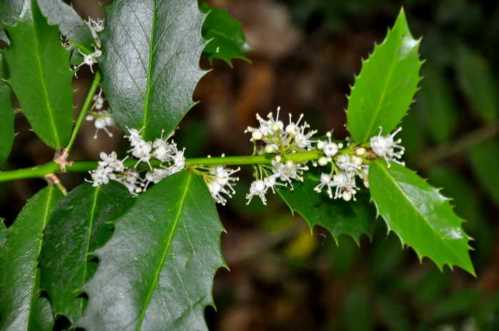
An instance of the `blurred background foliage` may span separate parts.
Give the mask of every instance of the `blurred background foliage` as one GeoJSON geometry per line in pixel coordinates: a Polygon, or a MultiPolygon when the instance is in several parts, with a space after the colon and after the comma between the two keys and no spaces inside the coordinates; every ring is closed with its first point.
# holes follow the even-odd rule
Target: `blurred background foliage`
{"type": "MultiPolygon", "coordinates": [[[[215,59],[203,59],[202,66],[215,69],[200,82],[195,97],[202,102],[187,116],[176,136],[191,156],[209,153],[245,154],[252,150],[243,132],[245,126],[254,124],[254,114],[273,111],[277,105],[294,114],[303,113],[312,126],[325,131],[333,128],[337,136],[344,137],[346,97],[362,60],[383,37],[403,4],[414,35],[423,37],[422,54],[425,61],[420,93],[403,125],[403,139],[407,148],[406,161],[453,199],[457,212],[467,220],[465,228],[474,238],[472,255],[478,275],[475,279],[459,270],[442,272],[426,259],[420,264],[413,252],[403,247],[378,219],[371,239],[363,238],[358,245],[349,238],[341,238],[337,243],[318,227],[312,234],[299,217],[290,215],[289,210],[277,197],[266,207],[257,203],[247,206],[244,198],[249,182],[241,181],[237,195],[228,208],[219,208],[227,233],[223,239],[223,248],[231,272],[220,270],[217,275],[214,293],[218,308],[206,310],[211,330],[462,330],[499,330],[499,244],[495,239],[499,232],[499,6],[498,1],[430,0],[395,1],[363,0],[338,1],[334,0],[211,0],[210,5],[226,9],[241,22],[249,46],[248,61],[235,60],[231,65],[215,59]]],[[[18,168],[49,161],[54,156],[29,130],[24,119],[18,115],[16,145],[6,167],[18,168]]],[[[43,181],[29,180],[1,185],[0,216],[11,222],[26,200],[43,185],[43,181]]],[[[75,152],[75,159],[96,158],[99,151],[126,148],[118,135],[93,140],[93,127],[89,124],[84,127],[75,152]]],[[[100,0],[73,0],[73,5],[83,17],[104,15],[100,0]]],[[[81,73],[75,83],[75,105],[78,110],[89,83],[90,73],[81,73]]],[[[78,175],[65,175],[63,181],[69,189],[82,180],[78,175]]]]}

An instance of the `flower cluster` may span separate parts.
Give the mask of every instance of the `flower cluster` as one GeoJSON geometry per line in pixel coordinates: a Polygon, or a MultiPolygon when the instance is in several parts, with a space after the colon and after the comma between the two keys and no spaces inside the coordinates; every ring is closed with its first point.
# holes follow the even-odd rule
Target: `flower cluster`
{"type": "Polygon", "coordinates": [[[310,126],[307,122],[303,121],[303,115],[300,115],[297,121],[293,122],[291,114],[287,125],[279,119],[279,107],[275,116],[271,113],[268,114],[266,120],[257,114],[258,127],[249,127],[244,131],[251,134],[251,140],[255,145],[255,153],[259,155],[269,155],[272,159],[270,166],[266,165],[258,166],[256,170],[256,178],[251,185],[249,192],[246,196],[248,205],[254,197],[259,197],[263,204],[266,204],[266,194],[269,190],[275,193],[275,188],[279,186],[293,189],[293,181],[304,181],[303,173],[310,169],[306,164],[292,161],[294,160],[285,159],[285,155],[291,155],[296,153],[309,151],[314,149],[314,144],[313,136],[318,132],[315,130],[310,130],[310,126]]]}
{"type": "Polygon", "coordinates": [[[78,65],[74,67],[75,74],[79,68],[85,65],[89,66],[89,68],[93,74],[93,66],[98,63],[99,59],[102,55],[101,47],[102,45],[99,35],[104,29],[104,20],[100,19],[89,18],[85,23],[88,27],[92,35],[94,42],[94,50],[90,53],[83,52],[80,50],[78,50],[83,58],[82,62],[78,65]]]}
{"type": "Polygon", "coordinates": [[[368,188],[368,166],[373,159],[381,158],[389,162],[399,162],[405,151],[400,144],[402,140],[394,138],[400,129],[389,135],[384,136],[380,133],[376,136],[372,137],[369,144],[360,145],[351,143],[348,139],[344,142],[335,141],[331,132],[327,133],[323,139],[314,139],[315,130],[310,130],[308,123],[302,122],[303,114],[293,123],[291,116],[286,126],[279,118],[279,108],[275,117],[271,112],[265,119],[257,114],[258,127],[249,127],[244,131],[251,134],[251,140],[255,145],[255,154],[262,155],[268,155],[272,159],[271,166],[263,165],[257,166],[256,176],[250,187],[247,197],[248,204],[255,197],[259,197],[264,205],[267,201],[266,195],[269,190],[275,192],[276,186],[287,187],[293,190],[293,181],[304,181],[304,173],[310,169],[306,162],[294,162],[293,154],[314,150],[320,154],[311,162],[314,167],[320,168],[320,181],[315,187],[315,191],[319,193],[324,191],[331,199],[354,200],[359,189],[358,182],[362,182],[368,188]]]}
{"type": "Polygon", "coordinates": [[[239,172],[240,168],[232,169],[226,168],[222,166],[215,166],[217,167],[206,168],[203,176],[206,183],[208,187],[210,193],[215,201],[223,206],[227,203],[227,199],[231,198],[235,193],[234,186],[240,178],[233,176],[235,173],[239,172]]]}
{"type": "Polygon", "coordinates": [[[128,151],[130,155],[123,160],[118,160],[115,151],[110,154],[103,153],[99,154],[101,159],[96,170],[90,172],[92,185],[97,186],[103,185],[112,181],[116,181],[126,186],[130,193],[134,195],[145,191],[151,183],[157,183],[163,179],[180,171],[185,168],[185,163],[184,150],[179,150],[175,142],[170,141],[170,137],[156,139],[153,141],[147,141],[143,139],[139,131],[135,129],[129,129],[127,137],[132,148],[128,151]],[[139,166],[142,163],[147,164],[147,169],[142,177],[139,166]],[[129,160],[132,165],[131,167],[126,167],[124,160],[129,160]]]}
{"type": "Polygon", "coordinates": [[[93,99],[94,103],[92,107],[92,111],[86,116],[86,121],[93,121],[96,130],[94,135],[94,139],[97,139],[99,131],[103,131],[110,137],[114,136],[108,128],[114,126],[114,121],[111,116],[109,112],[104,109],[105,101],[102,95],[102,90],[100,90],[98,94],[95,95],[93,99]]]}
{"type": "MultiPolygon", "coordinates": [[[[369,143],[357,144],[347,139],[343,142],[334,139],[333,134],[329,132],[321,138],[314,138],[317,130],[311,130],[309,124],[303,121],[303,114],[294,122],[291,115],[287,124],[279,120],[279,108],[275,116],[271,113],[265,118],[257,115],[258,127],[249,127],[244,131],[251,134],[251,141],[254,145],[254,155],[258,160],[255,165],[254,179],[246,196],[248,205],[254,198],[259,198],[263,204],[267,203],[267,192],[276,193],[277,188],[294,190],[293,183],[304,181],[306,172],[310,170],[310,166],[317,168],[315,172],[319,174],[319,180],[314,189],[317,193],[325,192],[330,199],[355,200],[361,184],[368,188],[368,170],[370,162],[376,159],[383,159],[389,164],[395,162],[400,163],[404,152],[401,140],[396,138],[401,128],[387,135],[378,134],[370,139],[369,143]]],[[[118,160],[115,152],[109,154],[101,153],[101,159],[96,170],[90,172],[94,186],[102,185],[114,180],[125,185],[132,194],[137,194],[146,190],[150,184],[155,184],[167,177],[184,169],[186,165],[183,149],[179,150],[176,144],[169,137],[148,141],[144,140],[137,129],[129,129],[126,137],[130,143],[128,161],[118,160]]],[[[231,169],[220,165],[211,167],[200,165],[191,168],[203,177],[210,193],[216,202],[223,205],[235,194],[235,185],[239,179],[235,175],[240,169],[231,169]]],[[[104,103],[100,92],[95,100],[95,110],[101,110],[104,103]]]]}
{"type": "Polygon", "coordinates": [[[282,154],[293,153],[312,149],[312,136],[318,132],[312,129],[311,132],[309,124],[303,121],[303,113],[296,122],[292,121],[291,113],[289,116],[289,122],[286,126],[279,118],[280,109],[278,107],[276,117],[270,112],[264,120],[258,113],[256,117],[259,123],[259,128],[249,127],[244,131],[251,134],[251,141],[257,145],[259,154],[269,154],[278,153],[282,154]]]}

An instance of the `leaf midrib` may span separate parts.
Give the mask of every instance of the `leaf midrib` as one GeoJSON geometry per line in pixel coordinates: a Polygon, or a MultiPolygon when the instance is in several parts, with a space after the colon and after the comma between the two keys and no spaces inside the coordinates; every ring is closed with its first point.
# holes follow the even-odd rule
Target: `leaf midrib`
{"type": "MultiPolygon", "coordinates": [[[[52,203],[54,188],[51,184],[48,188],[47,197],[43,214],[42,222],[41,237],[38,243],[37,256],[37,261],[39,260],[40,254],[42,248],[43,234],[48,221],[50,207],[52,203]]],[[[35,294],[36,284],[33,284],[30,300],[30,304],[28,317],[28,330],[31,330],[31,327],[30,327],[32,319],[31,317],[33,304],[35,299],[35,294]]],[[[37,264],[35,274],[39,273],[38,264],[37,264]]],[[[36,283],[37,276],[33,279],[36,283]]]]}
{"type": "Polygon", "coordinates": [[[39,74],[39,79],[42,89],[41,88],[44,99],[44,102],[47,109],[50,124],[56,145],[59,149],[62,146],[53,115],[53,111],[52,106],[49,101],[49,96],[48,89],[43,78],[45,77],[45,73],[43,69],[42,62],[40,56],[40,47],[37,30],[37,25],[35,20],[34,13],[32,13],[33,25],[33,30],[35,49],[36,49],[35,54],[36,63],[39,74]]]}
{"type": "MultiPolygon", "coordinates": [[[[390,61],[390,65],[388,75],[384,85],[383,88],[381,97],[378,99],[378,103],[374,111],[374,116],[372,116],[370,121],[368,125],[368,129],[365,134],[362,140],[360,141],[365,141],[371,136],[371,132],[381,109],[381,106],[386,96],[387,88],[389,82],[391,81],[396,63],[398,63],[398,61],[390,61]]],[[[394,57],[394,53],[398,50],[395,47],[395,51],[392,53],[392,57],[394,57]]]]}
{"type": "Polygon", "coordinates": [[[143,132],[143,136],[147,138],[147,128],[149,120],[149,110],[152,96],[153,92],[152,74],[154,69],[154,62],[153,64],[155,49],[154,45],[156,38],[157,12],[157,4],[156,0],[153,0],[153,12],[152,21],[151,34],[149,40],[149,52],[147,68],[146,81],[147,86],[146,91],[144,102],[143,127],[142,125],[143,132]]]}
{"type": "Polygon", "coordinates": [[[165,265],[167,256],[168,256],[174,235],[178,226],[179,221],[183,210],[192,179],[192,173],[188,172],[185,180],[185,184],[184,189],[181,194],[178,204],[178,208],[171,226],[163,244],[164,249],[162,253],[158,267],[154,273],[153,281],[147,292],[142,309],[141,313],[140,313],[136,329],[137,331],[141,330],[142,324],[145,318],[146,312],[152,298],[153,292],[157,286],[161,272],[165,265]]]}
{"type": "MultiPolygon", "coordinates": [[[[437,232],[435,230],[430,224],[421,212],[414,206],[409,198],[405,192],[400,186],[398,183],[390,174],[385,167],[381,166],[376,163],[375,165],[379,168],[381,168],[383,172],[388,179],[396,188],[402,195],[416,213],[424,222],[427,226],[429,228],[430,228],[432,233],[434,233],[437,238],[439,237],[437,232]]],[[[466,265],[461,259],[454,251],[452,248],[447,245],[447,241],[443,240],[441,241],[446,248],[447,248],[450,253],[459,261],[465,265],[466,265]]]]}
{"type": "MultiPolygon", "coordinates": [[[[96,187],[94,192],[91,209],[89,215],[89,221],[86,240],[85,243],[85,247],[84,251],[87,257],[89,250],[94,222],[96,209],[99,195],[100,191],[100,187],[96,187]]],[[[83,266],[82,277],[81,282],[82,286],[86,280],[88,270],[87,269],[87,261],[84,261],[83,266]]],[[[85,304],[84,300],[80,300],[80,312],[82,313],[84,309],[84,304],[85,304]]]]}

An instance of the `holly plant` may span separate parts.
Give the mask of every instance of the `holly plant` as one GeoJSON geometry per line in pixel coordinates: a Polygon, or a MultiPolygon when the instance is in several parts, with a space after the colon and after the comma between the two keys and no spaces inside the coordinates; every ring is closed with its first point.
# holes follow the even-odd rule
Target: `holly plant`
{"type": "Polygon", "coordinates": [[[399,123],[408,112],[421,80],[420,41],[411,35],[403,9],[385,38],[363,63],[349,94],[346,126],[351,137],[340,141],[333,132],[319,132],[308,125],[306,115],[286,117],[281,110],[260,116],[245,131],[254,147],[249,155],[185,158],[186,146],[176,145],[174,132],[194,104],[193,90],[206,72],[199,67],[201,56],[230,63],[235,59],[245,59],[248,48],[240,24],[225,11],[198,4],[197,0],[116,0],[107,8],[105,19],[83,19],[62,0],[11,0],[0,3],[2,35],[0,97],[0,162],[7,160],[14,138],[14,109],[23,114],[40,140],[54,150],[54,161],[27,168],[0,171],[0,182],[44,177],[48,185],[30,199],[11,226],[0,225],[0,330],[52,330],[55,319],[63,315],[73,327],[89,330],[207,330],[203,310],[213,304],[212,287],[216,270],[226,266],[220,249],[223,230],[215,205],[226,206],[237,189],[237,181],[243,167],[252,171],[254,177],[246,196],[248,203],[266,203],[274,193],[313,228],[319,226],[329,231],[334,239],[344,235],[358,241],[362,235],[370,235],[373,223],[379,219],[422,259],[428,257],[441,269],[449,265],[476,274],[469,255],[470,238],[462,229],[463,220],[454,213],[450,200],[404,165],[399,123]],[[86,120],[95,124],[95,138],[121,131],[129,146],[124,154],[102,152],[98,161],[75,161],[72,151],[81,126],[86,120]],[[73,79],[82,70],[91,71],[93,79],[82,106],[73,119],[73,79]],[[85,173],[85,180],[68,193],[58,175],[67,172],[85,173]],[[108,130],[114,125],[123,131],[108,130]]]}

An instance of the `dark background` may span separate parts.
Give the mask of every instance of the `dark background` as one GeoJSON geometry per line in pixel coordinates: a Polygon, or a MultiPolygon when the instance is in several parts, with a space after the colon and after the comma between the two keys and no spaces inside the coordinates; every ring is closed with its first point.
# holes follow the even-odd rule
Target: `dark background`
{"type": "MultiPolygon", "coordinates": [[[[242,180],[238,188],[239,193],[228,207],[219,208],[227,233],[223,238],[223,249],[231,271],[219,270],[213,290],[218,311],[208,308],[207,316],[211,329],[227,331],[264,330],[499,330],[499,246],[496,240],[498,232],[498,179],[499,175],[498,120],[499,17],[498,1],[445,0],[441,1],[317,0],[219,0],[210,3],[227,9],[242,22],[251,50],[249,57],[252,63],[235,61],[232,68],[221,62],[211,64],[204,60],[202,66],[215,68],[199,84],[195,98],[201,101],[181,125],[177,138],[190,155],[218,154],[248,154],[251,150],[243,128],[254,123],[255,113],[265,114],[280,105],[285,112],[303,113],[312,126],[322,131],[334,129],[337,136],[344,137],[346,96],[363,59],[368,56],[375,42],[381,41],[403,4],[414,36],[423,36],[422,55],[425,60],[422,88],[403,126],[408,164],[454,199],[457,212],[466,220],[465,229],[474,239],[472,256],[478,275],[475,279],[460,270],[441,272],[427,259],[421,265],[411,249],[403,249],[395,235],[386,235],[386,226],[378,219],[373,241],[363,238],[358,246],[349,238],[341,238],[338,244],[324,231],[317,229],[312,234],[299,217],[293,217],[276,196],[265,209],[258,202],[246,207],[244,197],[249,178],[242,180]]],[[[53,153],[31,133],[25,120],[18,116],[14,151],[8,163],[8,168],[19,168],[51,161],[53,153]]],[[[0,215],[11,223],[27,199],[45,184],[40,180],[27,180],[0,185],[0,215]]],[[[96,159],[99,152],[125,148],[122,141],[101,136],[94,141],[92,124],[85,124],[74,153],[74,159],[96,159]]],[[[76,0],[72,2],[82,16],[103,16],[99,1],[76,0]]],[[[90,74],[83,71],[75,83],[75,104],[80,104],[88,86],[90,74]]],[[[82,181],[79,175],[65,175],[63,181],[69,189],[82,181]]]]}

